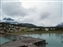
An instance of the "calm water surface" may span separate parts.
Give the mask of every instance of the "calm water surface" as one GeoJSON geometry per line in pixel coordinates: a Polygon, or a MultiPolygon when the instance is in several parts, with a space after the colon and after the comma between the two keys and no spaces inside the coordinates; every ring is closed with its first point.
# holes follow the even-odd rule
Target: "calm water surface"
{"type": "Polygon", "coordinates": [[[0,38],[0,45],[4,44],[13,40],[14,39],[18,39],[18,37],[16,36],[3,36],[1,37],[0,38]]]}
{"type": "MultiPolygon", "coordinates": [[[[46,34],[43,33],[41,34],[26,34],[23,36],[30,36],[36,38],[38,38],[45,39],[48,44],[47,44],[44,46],[41,47],[63,47],[63,34],[61,33],[44,33],[46,34]]],[[[0,37],[0,42],[1,40],[0,45],[10,41],[13,41],[11,40],[17,37],[14,36],[3,36],[5,37],[0,37]]]]}
{"type": "Polygon", "coordinates": [[[0,45],[1,45],[7,42],[12,41],[3,37],[0,37],[0,45]]]}
{"type": "Polygon", "coordinates": [[[44,39],[46,40],[48,44],[47,44],[44,46],[42,47],[63,47],[63,34],[62,33],[58,34],[60,33],[47,33],[45,34],[26,34],[23,36],[30,36],[35,38],[39,38],[44,39]]]}

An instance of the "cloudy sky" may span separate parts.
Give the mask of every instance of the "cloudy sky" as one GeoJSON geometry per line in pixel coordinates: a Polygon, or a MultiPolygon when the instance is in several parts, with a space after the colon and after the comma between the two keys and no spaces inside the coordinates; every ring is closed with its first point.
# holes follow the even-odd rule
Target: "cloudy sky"
{"type": "Polygon", "coordinates": [[[1,0],[4,1],[63,1],[61,0],[1,0]]]}
{"type": "Polygon", "coordinates": [[[62,3],[62,23],[63,21],[63,1],[62,3]]]}
{"type": "MultiPolygon", "coordinates": [[[[4,0],[2,0],[1,5],[0,5],[0,13],[2,14],[0,15],[1,18],[0,19],[3,20],[3,18],[7,17],[6,18],[9,18],[9,17],[15,20],[14,20],[22,23],[31,23],[37,25],[37,26],[54,26],[62,22],[62,12],[63,10],[62,9],[63,6],[62,6],[62,2],[37,2],[34,0],[34,2],[33,1],[31,2],[31,0],[30,0],[30,2],[24,2],[25,0],[24,1],[21,1],[19,0],[19,2],[14,2],[14,0],[12,1],[9,0],[9,1],[7,0],[4,1],[4,0]],[[8,2],[7,1],[8,1],[8,2]]],[[[61,0],[55,0],[55,1],[61,1],[61,0]]],[[[17,1],[17,0],[15,0],[15,1],[17,1]]],[[[49,0],[47,0],[47,1],[49,1],[49,0]]],[[[52,1],[52,0],[50,0],[50,1],[52,1]]],[[[41,1],[44,1],[44,0],[41,1]]],[[[37,0],[38,1],[38,0],[37,0]]],[[[45,0],[46,1],[46,0],[45,0]]],[[[53,1],[54,1],[54,0],[53,1]]]]}

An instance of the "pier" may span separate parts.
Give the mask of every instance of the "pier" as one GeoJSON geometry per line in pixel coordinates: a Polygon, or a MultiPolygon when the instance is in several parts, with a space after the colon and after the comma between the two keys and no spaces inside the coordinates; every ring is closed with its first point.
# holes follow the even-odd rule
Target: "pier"
{"type": "Polygon", "coordinates": [[[5,44],[1,45],[1,47],[39,47],[39,45],[43,45],[47,43],[46,42],[44,39],[35,38],[31,37],[26,37],[22,36],[17,40],[11,41],[5,44]]]}

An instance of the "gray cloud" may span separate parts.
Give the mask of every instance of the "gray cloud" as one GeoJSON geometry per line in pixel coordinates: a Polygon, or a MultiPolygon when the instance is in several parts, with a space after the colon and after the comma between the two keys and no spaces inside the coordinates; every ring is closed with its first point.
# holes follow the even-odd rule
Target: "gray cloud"
{"type": "Polygon", "coordinates": [[[63,21],[63,1],[62,3],[62,23],[63,21]]]}
{"type": "Polygon", "coordinates": [[[0,1],[0,22],[1,20],[1,0],[0,1]]]}
{"type": "MultiPolygon", "coordinates": [[[[4,17],[10,17],[14,19],[19,22],[28,23],[32,23],[39,26],[45,25],[46,26],[54,26],[61,22],[62,15],[61,14],[61,2],[37,2],[36,6],[31,8],[25,9],[27,8],[24,8],[20,2],[2,2],[3,18],[4,17]],[[24,17],[23,18],[23,16],[24,16],[24,17]]],[[[32,1],[32,3],[33,3],[33,2],[32,1]]]]}
{"type": "Polygon", "coordinates": [[[19,16],[19,15],[23,16],[27,14],[27,10],[24,8],[23,7],[20,2],[9,2],[5,3],[7,2],[2,2],[2,7],[3,13],[9,16],[19,16]]]}
{"type": "Polygon", "coordinates": [[[18,0],[1,0],[4,1],[20,1],[18,0]]]}
{"type": "Polygon", "coordinates": [[[40,14],[42,20],[46,18],[50,15],[48,12],[45,12],[40,14]]]}
{"type": "Polygon", "coordinates": [[[1,7],[1,0],[0,1],[0,9],[1,7]]]}
{"type": "Polygon", "coordinates": [[[1,0],[4,1],[63,1],[61,0],[1,0]]]}
{"type": "Polygon", "coordinates": [[[1,0],[0,1],[0,10],[1,8],[1,0]]]}
{"type": "Polygon", "coordinates": [[[0,10],[0,21],[1,19],[1,8],[0,10]]]}

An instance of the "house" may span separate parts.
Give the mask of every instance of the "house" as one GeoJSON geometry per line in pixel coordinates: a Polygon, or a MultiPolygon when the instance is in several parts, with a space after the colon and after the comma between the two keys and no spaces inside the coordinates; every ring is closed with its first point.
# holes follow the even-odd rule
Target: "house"
{"type": "Polygon", "coordinates": [[[30,28],[29,31],[35,31],[35,28],[30,28]]]}

